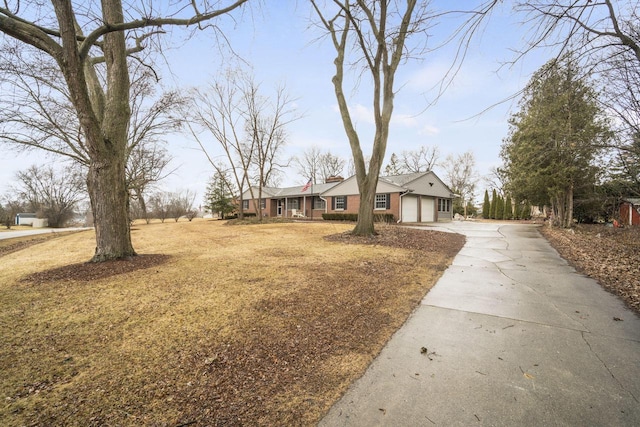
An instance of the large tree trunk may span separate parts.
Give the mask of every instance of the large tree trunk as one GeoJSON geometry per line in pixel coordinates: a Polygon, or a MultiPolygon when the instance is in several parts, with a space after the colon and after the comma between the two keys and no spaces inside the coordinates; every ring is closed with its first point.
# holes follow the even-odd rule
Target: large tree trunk
{"type": "Polygon", "coordinates": [[[94,225],[96,233],[96,248],[92,261],[97,262],[106,260],[123,258],[136,255],[131,242],[128,214],[128,192],[125,184],[124,161],[114,159],[114,161],[93,162],[89,169],[87,183],[94,219],[94,225]]]}
{"type": "Polygon", "coordinates": [[[374,221],[374,207],[377,181],[377,175],[374,179],[370,179],[372,175],[368,175],[361,185],[359,190],[360,194],[360,201],[357,224],[352,232],[354,235],[365,236],[371,236],[375,234],[374,221]]]}
{"type": "MultiPolygon", "coordinates": [[[[77,29],[71,4],[56,0],[55,7],[62,34],[63,47],[62,56],[57,58],[70,90],[71,96],[86,138],[88,153],[91,160],[87,178],[87,183],[93,214],[96,233],[96,249],[92,261],[102,261],[129,257],[135,255],[130,238],[128,206],[128,194],[125,175],[127,135],[130,116],[128,68],[124,33],[119,31],[105,34],[102,47],[106,69],[106,90],[102,89],[96,74],[86,57],[81,57],[76,37],[77,29]]],[[[103,20],[108,24],[115,24],[124,22],[121,0],[102,0],[103,20]]]]}
{"type": "MultiPolygon", "coordinates": [[[[129,76],[124,32],[110,32],[105,35],[103,47],[107,74],[104,112],[98,133],[96,129],[89,129],[87,138],[90,148],[91,163],[88,174],[87,181],[93,211],[97,246],[92,262],[129,257],[135,255],[130,236],[128,204],[129,196],[126,186],[126,177],[125,173],[128,124],[130,119],[129,90],[129,76]]],[[[106,23],[123,23],[122,3],[118,0],[103,0],[103,17],[106,23]]]]}

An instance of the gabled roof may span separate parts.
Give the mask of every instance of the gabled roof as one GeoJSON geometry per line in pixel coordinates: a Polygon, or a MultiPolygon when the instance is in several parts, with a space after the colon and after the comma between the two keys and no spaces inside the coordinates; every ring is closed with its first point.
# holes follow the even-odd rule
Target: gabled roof
{"type": "MultiPolygon", "coordinates": [[[[437,176],[433,171],[425,171],[427,172],[414,173],[379,177],[376,193],[410,193],[432,197],[449,198],[455,197],[452,192],[437,176]]],[[[336,186],[322,193],[323,197],[350,195],[360,194],[355,176],[351,176],[336,186]]]]}
{"type": "Polygon", "coordinates": [[[391,176],[382,176],[378,179],[385,180],[396,185],[400,187],[404,187],[408,183],[417,179],[428,173],[429,172],[421,172],[417,173],[404,174],[391,176]]]}
{"type": "MultiPolygon", "coordinates": [[[[437,176],[433,171],[379,177],[377,189],[378,193],[411,193],[433,197],[450,198],[454,197],[453,193],[437,176]]],[[[314,184],[303,193],[304,185],[283,188],[271,187],[262,187],[262,198],[290,198],[317,195],[330,196],[355,195],[359,193],[356,177],[355,175],[340,182],[314,184]]],[[[252,198],[248,190],[243,193],[244,200],[252,198]]],[[[254,187],[254,196],[257,197],[257,188],[254,187]]]]}
{"type": "Polygon", "coordinates": [[[640,198],[626,198],[622,201],[628,202],[635,206],[640,206],[640,198]]]}
{"type": "MultiPolygon", "coordinates": [[[[340,182],[333,182],[331,183],[314,184],[305,191],[301,192],[305,185],[300,185],[293,187],[280,188],[274,187],[262,187],[262,198],[284,198],[308,196],[321,194],[323,192],[328,190],[340,182]]],[[[250,198],[250,193],[247,189],[243,194],[243,198],[246,199],[250,198]]],[[[254,196],[257,197],[258,188],[253,186],[254,196]]]]}
{"type": "Polygon", "coordinates": [[[313,194],[319,194],[333,187],[340,182],[334,182],[331,183],[314,184],[310,187],[304,192],[302,192],[304,185],[279,189],[278,193],[274,194],[274,196],[279,197],[309,196],[313,194]]]}

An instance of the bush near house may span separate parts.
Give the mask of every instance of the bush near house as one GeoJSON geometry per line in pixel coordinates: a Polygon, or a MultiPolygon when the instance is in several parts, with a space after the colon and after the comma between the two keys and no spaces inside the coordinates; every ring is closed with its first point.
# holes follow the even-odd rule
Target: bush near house
{"type": "MultiPolygon", "coordinates": [[[[321,217],[325,220],[344,221],[351,221],[356,222],[358,219],[358,214],[354,213],[323,213],[321,217]]],[[[395,222],[395,218],[393,214],[374,214],[374,222],[378,222],[391,223],[395,222]]]]}

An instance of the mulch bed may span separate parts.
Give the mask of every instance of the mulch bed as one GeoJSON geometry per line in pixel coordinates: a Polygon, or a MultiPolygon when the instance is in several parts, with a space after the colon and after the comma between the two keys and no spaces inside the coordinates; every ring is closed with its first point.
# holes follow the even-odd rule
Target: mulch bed
{"type": "Polygon", "coordinates": [[[572,229],[568,230],[546,226],[540,228],[542,233],[559,253],[565,259],[580,272],[595,279],[607,290],[621,297],[630,308],[640,315],[640,227],[634,227],[619,229],[602,225],[580,225],[572,229]]]}
{"type": "Polygon", "coordinates": [[[55,281],[76,280],[74,281],[88,282],[93,280],[97,280],[152,267],[160,265],[166,262],[170,259],[170,255],[156,254],[144,254],[117,260],[113,260],[101,262],[87,262],[68,265],[53,269],[37,272],[24,277],[21,281],[39,284],[55,281]]]}
{"type": "Polygon", "coordinates": [[[378,245],[431,252],[433,251],[444,252],[449,256],[454,256],[465,243],[465,236],[458,234],[446,233],[428,230],[422,230],[393,226],[379,227],[379,234],[372,236],[353,236],[350,231],[332,235],[325,237],[326,240],[333,241],[337,241],[348,244],[357,244],[378,245]]]}

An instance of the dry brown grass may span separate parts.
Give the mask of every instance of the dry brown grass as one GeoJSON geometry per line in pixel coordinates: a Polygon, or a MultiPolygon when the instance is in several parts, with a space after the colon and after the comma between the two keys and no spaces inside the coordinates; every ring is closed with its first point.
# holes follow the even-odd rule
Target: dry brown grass
{"type": "Polygon", "coordinates": [[[0,351],[0,426],[32,425],[203,425],[313,425],[365,368],[445,269],[464,241],[460,235],[386,228],[378,240],[347,245],[343,236],[334,242],[323,237],[347,231],[352,225],[320,223],[225,226],[219,221],[137,224],[132,235],[138,253],[168,255],[164,263],[88,281],[77,277],[34,275],[88,260],[95,242],[92,232],[75,233],[0,257],[0,324],[2,340],[0,351]]]}

